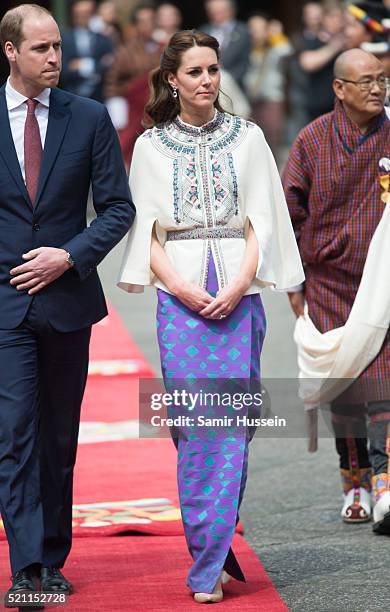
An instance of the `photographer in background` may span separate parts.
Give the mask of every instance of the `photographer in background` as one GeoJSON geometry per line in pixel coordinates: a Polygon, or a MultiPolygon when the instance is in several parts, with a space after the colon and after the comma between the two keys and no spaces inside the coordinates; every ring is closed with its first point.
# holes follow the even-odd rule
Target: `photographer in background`
{"type": "Polygon", "coordinates": [[[339,3],[334,1],[329,1],[324,4],[322,27],[317,36],[306,40],[305,46],[299,57],[299,64],[307,75],[307,80],[305,102],[305,109],[310,122],[319,116],[331,111],[334,105],[334,96],[332,88],[334,63],[339,54],[345,49],[344,20],[344,13],[339,3]]]}

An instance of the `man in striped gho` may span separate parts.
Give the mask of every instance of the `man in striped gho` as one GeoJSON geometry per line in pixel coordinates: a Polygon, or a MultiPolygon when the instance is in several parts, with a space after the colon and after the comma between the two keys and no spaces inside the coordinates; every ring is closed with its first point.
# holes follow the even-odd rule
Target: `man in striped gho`
{"type": "MultiPolygon", "coordinates": [[[[343,354],[352,367],[342,369],[338,382],[351,378],[356,379],[344,392],[331,398],[332,423],[335,435],[344,493],[344,502],[341,513],[343,520],[351,523],[369,521],[373,504],[374,532],[390,534],[390,336],[388,329],[390,306],[390,272],[377,282],[375,261],[365,266],[370,244],[382,219],[387,223],[386,206],[390,201],[389,186],[390,164],[390,121],[383,109],[388,83],[382,63],[373,55],[358,49],[352,49],[340,55],[335,64],[334,90],[336,98],[334,111],[318,118],[300,132],[291,150],[284,176],[285,193],[305,270],[306,282],[302,290],[289,293],[290,302],[301,326],[309,322],[316,341],[320,342],[330,330],[341,337],[353,319],[350,315],[353,306],[355,314],[358,306],[363,315],[358,321],[361,326],[372,325],[372,338],[368,333],[367,350],[357,350],[351,340],[343,354]],[[384,311],[384,324],[373,325],[370,317],[373,309],[384,311]],[[376,281],[376,294],[363,289],[376,281]],[[389,303],[387,311],[382,306],[389,303]],[[375,345],[377,350],[368,352],[375,345]],[[359,300],[355,300],[359,289],[359,300]]],[[[314,364],[311,377],[321,377],[321,366],[315,351],[308,355],[308,363],[314,364]]],[[[337,357],[329,378],[337,377],[337,357]]],[[[299,352],[305,356],[295,333],[299,352]]],[[[381,223],[381,231],[387,227],[381,223]]]]}

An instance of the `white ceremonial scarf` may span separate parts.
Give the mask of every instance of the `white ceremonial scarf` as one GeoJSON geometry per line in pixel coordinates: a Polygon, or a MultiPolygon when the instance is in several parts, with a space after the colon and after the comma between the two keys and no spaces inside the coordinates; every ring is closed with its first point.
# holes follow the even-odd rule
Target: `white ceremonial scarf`
{"type": "MultiPolygon", "coordinates": [[[[386,204],[381,220],[371,240],[361,280],[350,315],[344,326],[336,328],[324,333],[320,333],[309,317],[307,305],[303,316],[297,319],[294,335],[298,350],[299,377],[302,381],[300,392],[307,411],[336,399],[362,373],[378,354],[382,346],[390,324],[390,194],[387,190],[382,196],[386,204]]],[[[390,160],[382,159],[381,164],[390,171],[390,160]]]]}

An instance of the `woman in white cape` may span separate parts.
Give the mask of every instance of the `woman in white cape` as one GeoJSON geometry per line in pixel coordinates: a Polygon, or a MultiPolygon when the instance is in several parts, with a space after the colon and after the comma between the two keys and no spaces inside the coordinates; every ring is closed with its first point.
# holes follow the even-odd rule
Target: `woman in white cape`
{"type": "MultiPolygon", "coordinates": [[[[167,391],[187,389],[199,392],[212,389],[219,392],[260,391],[260,353],[265,331],[265,317],[260,297],[261,287],[268,286],[285,289],[303,282],[303,271],[276,165],[259,127],[243,119],[224,112],[219,101],[220,74],[218,41],[209,35],[194,31],[183,31],[174,35],[163,53],[160,66],[152,75],[150,100],[146,108],[152,126],[137,140],[130,172],[130,185],[137,212],[136,220],[130,233],[120,275],[119,286],[129,292],[141,292],[146,285],[154,285],[158,292],[157,327],[163,377],[167,391]]],[[[190,413],[194,424],[176,428],[174,438],[178,453],[178,484],[183,524],[189,551],[193,559],[187,582],[198,603],[222,601],[221,581],[229,575],[239,580],[245,580],[231,547],[246,480],[249,441],[255,429],[237,424],[236,416],[245,417],[258,411],[254,401],[251,406],[198,406],[190,413]],[[200,428],[201,419],[207,415],[231,417],[231,427],[200,428]]],[[[188,407],[183,405],[170,407],[169,416],[189,416],[188,407]]]]}

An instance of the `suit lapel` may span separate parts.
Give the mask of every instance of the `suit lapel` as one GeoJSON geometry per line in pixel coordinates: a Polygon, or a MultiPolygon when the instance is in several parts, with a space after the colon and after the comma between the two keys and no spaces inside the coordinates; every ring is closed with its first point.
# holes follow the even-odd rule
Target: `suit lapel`
{"type": "Polygon", "coordinates": [[[5,93],[5,85],[0,90],[0,128],[1,140],[0,153],[6,166],[7,166],[12,176],[30,207],[32,206],[21,171],[20,166],[15,147],[10,126],[5,93]]]}
{"type": "Polygon", "coordinates": [[[69,101],[65,95],[60,90],[52,89],[50,98],[49,117],[42,162],[39,179],[35,208],[39,206],[41,196],[48,178],[56,159],[66,131],[71,115],[69,107],[69,101]]]}
{"type": "Polygon", "coordinates": [[[98,38],[97,34],[95,33],[91,33],[90,44],[90,46],[91,56],[95,58],[97,56],[98,38]]]}
{"type": "Polygon", "coordinates": [[[70,54],[69,52],[70,57],[75,58],[73,57],[78,57],[78,52],[74,30],[70,30],[69,32],[69,36],[71,43],[71,45],[69,45],[70,49],[70,54]]]}

